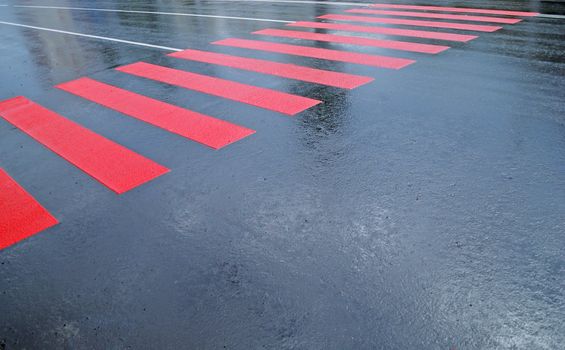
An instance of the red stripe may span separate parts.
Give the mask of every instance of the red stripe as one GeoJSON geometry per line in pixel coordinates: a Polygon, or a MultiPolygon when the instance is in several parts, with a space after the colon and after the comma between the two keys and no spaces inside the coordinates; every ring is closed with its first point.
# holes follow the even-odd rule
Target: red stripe
{"type": "Polygon", "coordinates": [[[449,12],[472,13],[478,13],[499,15],[518,16],[536,16],[540,14],[536,12],[511,11],[503,10],[482,9],[472,8],[443,7],[439,6],[423,6],[409,5],[387,4],[374,4],[370,7],[385,8],[401,9],[414,10],[421,10],[438,11],[449,12]]]}
{"type": "Polygon", "coordinates": [[[325,70],[290,64],[223,54],[196,50],[186,50],[169,54],[172,57],[220,65],[250,71],[273,75],[308,82],[348,89],[352,89],[373,81],[374,78],[325,70]]]}
{"type": "Polygon", "coordinates": [[[288,24],[286,26],[324,29],[353,32],[384,34],[402,36],[422,38],[444,40],[460,42],[466,42],[477,38],[477,36],[471,35],[454,34],[442,32],[424,31],[394,28],[354,25],[335,23],[300,21],[288,24]]]}
{"type": "Polygon", "coordinates": [[[59,222],[29,194],[20,186],[2,169],[0,169],[0,250],[8,247],[16,243],[57,224],[59,222]]]}
{"type": "Polygon", "coordinates": [[[184,71],[174,69],[142,62],[138,62],[133,64],[117,68],[119,71],[154,80],[181,87],[233,100],[289,115],[294,115],[320,103],[321,101],[264,88],[253,86],[232,81],[184,71]]]}
{"type": "Polygon", "coordinates": [[[406,51],[423,53],[436,54],[450,48],[447,46],[433,45],[407,42],[390,40],[381,40],[358,37],[328,34],[297,31],[293,31],[274,29],[266,29],[258,31],[252,33],[255,34],[291,38],[329,42],[355,45],[376,47],[392,49],[406,51]]]}
{"type": "Polygon", "coordinates": [[[423,27],[444,28],[466,30],[485,32],[493,32],[503,28],[499,26],[462,24],[460,23],[445,22],[427,21],[413,20],[390,18],[369,17],[328,14],[317,18],[323,19],[347,21],[373,23],[383,23],[405,25],[419,26],[423,27]]]}
{"type": "Polygon", "coordinates": [[[232,38],[213,42],[213,44],[251,49],[273,52],[322,59],[338,61],[394,69],[399,69],[409,65],[417,61],[407,59],[365,54],[334,50],[301,46],[261,41],[232,38]]]}
{"type": "Polygon", "coordinates": [[[119,88],[87,78],[83,78],[56,86],[58,88],[92,101],[132,117],[216,149],[220,148],[253,134],[256,131],[218,119],[169,104],[119,88]]]}
{"type": "Polygon", "coordinates": [[[402,11],[371,10],[370,9],[351,9],[344,12],[353,13],[369,14],[382,15],[399,16],[412,17],[429,18],[444,19],[468,21],[489,22],[493,23],[512,24],[519,23],[521,19],[478,16],[459,15],[418,12],[402,11]]]}
{"type": "Polygon", "coordinates": [[[151,180],[169,171],[168,169],[69,120],[23,97],[17,97],[0,103],[0,116],[36,140],[117,193],[123,193],[151,180]]]}

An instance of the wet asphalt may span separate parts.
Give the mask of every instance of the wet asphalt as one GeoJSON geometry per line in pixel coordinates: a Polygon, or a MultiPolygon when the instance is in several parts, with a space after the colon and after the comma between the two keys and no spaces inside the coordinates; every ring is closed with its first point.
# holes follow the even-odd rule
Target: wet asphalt
{"type": "MultiPolygon", "coordinates": [[[[170,168],[171,172],[120,197],[0,118],[0,165],[62,223],[0,252],[0,350],[27,349],[564,349],[565,333],[565,19],[533,17],[493,33],[477,33],[480,37],[468,43],[447,43],[452,49],[434,55],[251,35],[254,30],[285,27],[283,23],[229,19],[75,10],[6,7],[0,7],[0,21],[24,24],[179,48],[192,48],[310,66],[374,77],[376,81],[350,91],[219,66],[165,57],[168,51],[0,24],[0,100],[23,95],[92,130],[170,168]],[[86,76],[254,129],[257,133],[218,152],[57,89],[53,85],[86,76]],[[319,99],[325,102],[294,117],[121,73],[112,68],[141,60],[319,99]],[[418,63],[398,71],[208,44],[229,37],[274,41],[416,59],[418,63]]],[[[0,4],[54,6],[193,13],[296,21],[355,8],[328,4],[215,1],[8,1],[0,4]]],[[[564,2],[472,1],[463,5],[565,14],[564,2]]],[[[447,42],[413,38],[389,37],[398,40],[442,44],[447,42]]],[[[460,6],[459,1],[427,4],[460,6]]]]}

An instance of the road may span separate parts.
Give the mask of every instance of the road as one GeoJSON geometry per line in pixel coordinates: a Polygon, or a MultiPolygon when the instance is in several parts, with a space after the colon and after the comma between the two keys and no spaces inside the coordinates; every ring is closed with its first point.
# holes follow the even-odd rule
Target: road
{"type": "MultiPolygon", "coordinates": [[[[0,343],[0,349],[472,349],[560,349],[565,342],[565,4],[560,1],[467,1],[465,7],[542,13],[536,16],[376,7],[367,2],[281,1],[4,0],[0,2],[0,102],[0,132],[0,230],[0,343]],[[319,22],[347,27],[321,28],[319,22]],[[483,16],[474,20],[447,16],[483,16]],[[388,11],[413,11],[402,16],[388,11]]],[[[401,4],[462,7],[462,1],[407,2],[401,4]]]]}

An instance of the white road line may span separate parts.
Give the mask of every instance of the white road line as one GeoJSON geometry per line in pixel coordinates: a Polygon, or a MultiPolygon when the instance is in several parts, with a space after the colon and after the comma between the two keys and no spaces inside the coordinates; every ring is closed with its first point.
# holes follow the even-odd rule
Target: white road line
{"type": "Polygon", "coordinates": [[[332,5],[339,6],[370,6],[370,3],[354,2],[341,2],[321,1],[317,1],[295,0],[225,0],[231,2],[256,2],[279,3],[286,3],[309,4],[320,4],[332,6],[332,5]]]}
{"type": "MultiPolygon", "coordinates": [[[[26,5],[12,5],[15,8],[26,8],[49,9],[76,10],[88,11],[111,12],[147,14],[152,14],[178,16],[213,18],[254,21],[284,23],[293,23],[293,21],[273,19],[255,18],[230,16],[212,15],[189,13],[167,12],[146,11],[138,10],[120,10],[112,9],[92,8],[74,7],[52,6],[26,5]]],[[[228,2],[254,2],[277,3],[317,4],[343,6],[368,6],[371,5],[367,3],[345,2],[333,2],[319,1],[297,0],[224,0],[228,2]]],[[[564,15],[541,14],[536,17],[559,19],[565,19],[564,15]]],[[[0,7],[8,7],[9,5],[0,5],[0,7]]]]}
{"type": "Polygon", "coordinates": [[[26,28],[46,31],[58,33],[83,37],[95,39],[115,42],[146,47],[169,51],[183,51],[183,49],[169,47],[150,44],[132,41],[113,38],[93,35],[79,33],[48,28],[34,26],[15,23],[10,22],[0,21],[0,24],[8,25],[26,28]]]}
{"type": "Polygon", "coordinates": [[[559,15],[545,14],[541,14],[536,17],[548,18],[559,19],[565,19],[565,15],[559,15]]]}
{"type": "Polygon", "coordinates": [[[213,18],[228,19],[241,20],[254,21],[269,22],[288,23],[292,23],[293,21],[280,20],[274,19],[253,18],[243,17],[226,16],[216,15],[211,15],[188,13],[166,12],[145,11],[133,10],[124,10],[108,9],[94,8],[72,7],[48,6],[17,5],[12,6],[18,8],[26,8],[49,9],[76,10],[88,11],[111,12],[127,13],[146,14],[171,15],[176,16],[183,16],[198,17],[213,18]]]}

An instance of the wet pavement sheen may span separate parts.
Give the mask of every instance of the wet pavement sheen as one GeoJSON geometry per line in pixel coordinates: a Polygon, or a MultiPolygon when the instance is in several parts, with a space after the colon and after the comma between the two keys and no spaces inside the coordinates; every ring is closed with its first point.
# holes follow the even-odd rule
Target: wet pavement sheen
{"type": "MultiPolygon", "coordinates": [[[[4,21],[178,48],[205,50],[375,77],[375,81],[350,91],[226,67],[166,57],[167,51],[0,24],[0,100],[22,95],[106,137],[171,169],[169,173],[120,197],[0,118],[0,165],[62,223],[0,252],[0,349],[559,349],[565,345],[565,19],[534,17],[492,33],[440,31],[480,35],[468,43],[357,33],[361,36],[452,46],[438,55],[271,37],[269,41],[414,59],[418,62],[398,71],[339,62],[213,45],[213,41],[228,38],[268,40],[250,32],[268,28],[336,33],[332,31],[284,27],[284,23],[116,12],[0,7],[0,21],[4,21]],[[85,76],[256,130],[256,134],[216,151],[52,87],[85,76]],[[320,104],[293,117],[230,100],[125,74],[113,68],[143,61],[322,100],[320,104]]],[[[216,1],[5,1],[0,4],[56,6],[191,13],[299,21],[355,7],[318,4],[216,1]]],[[[563,2],[428,2],[432,5],[477,7],[565,14],[563,2]]]]}

